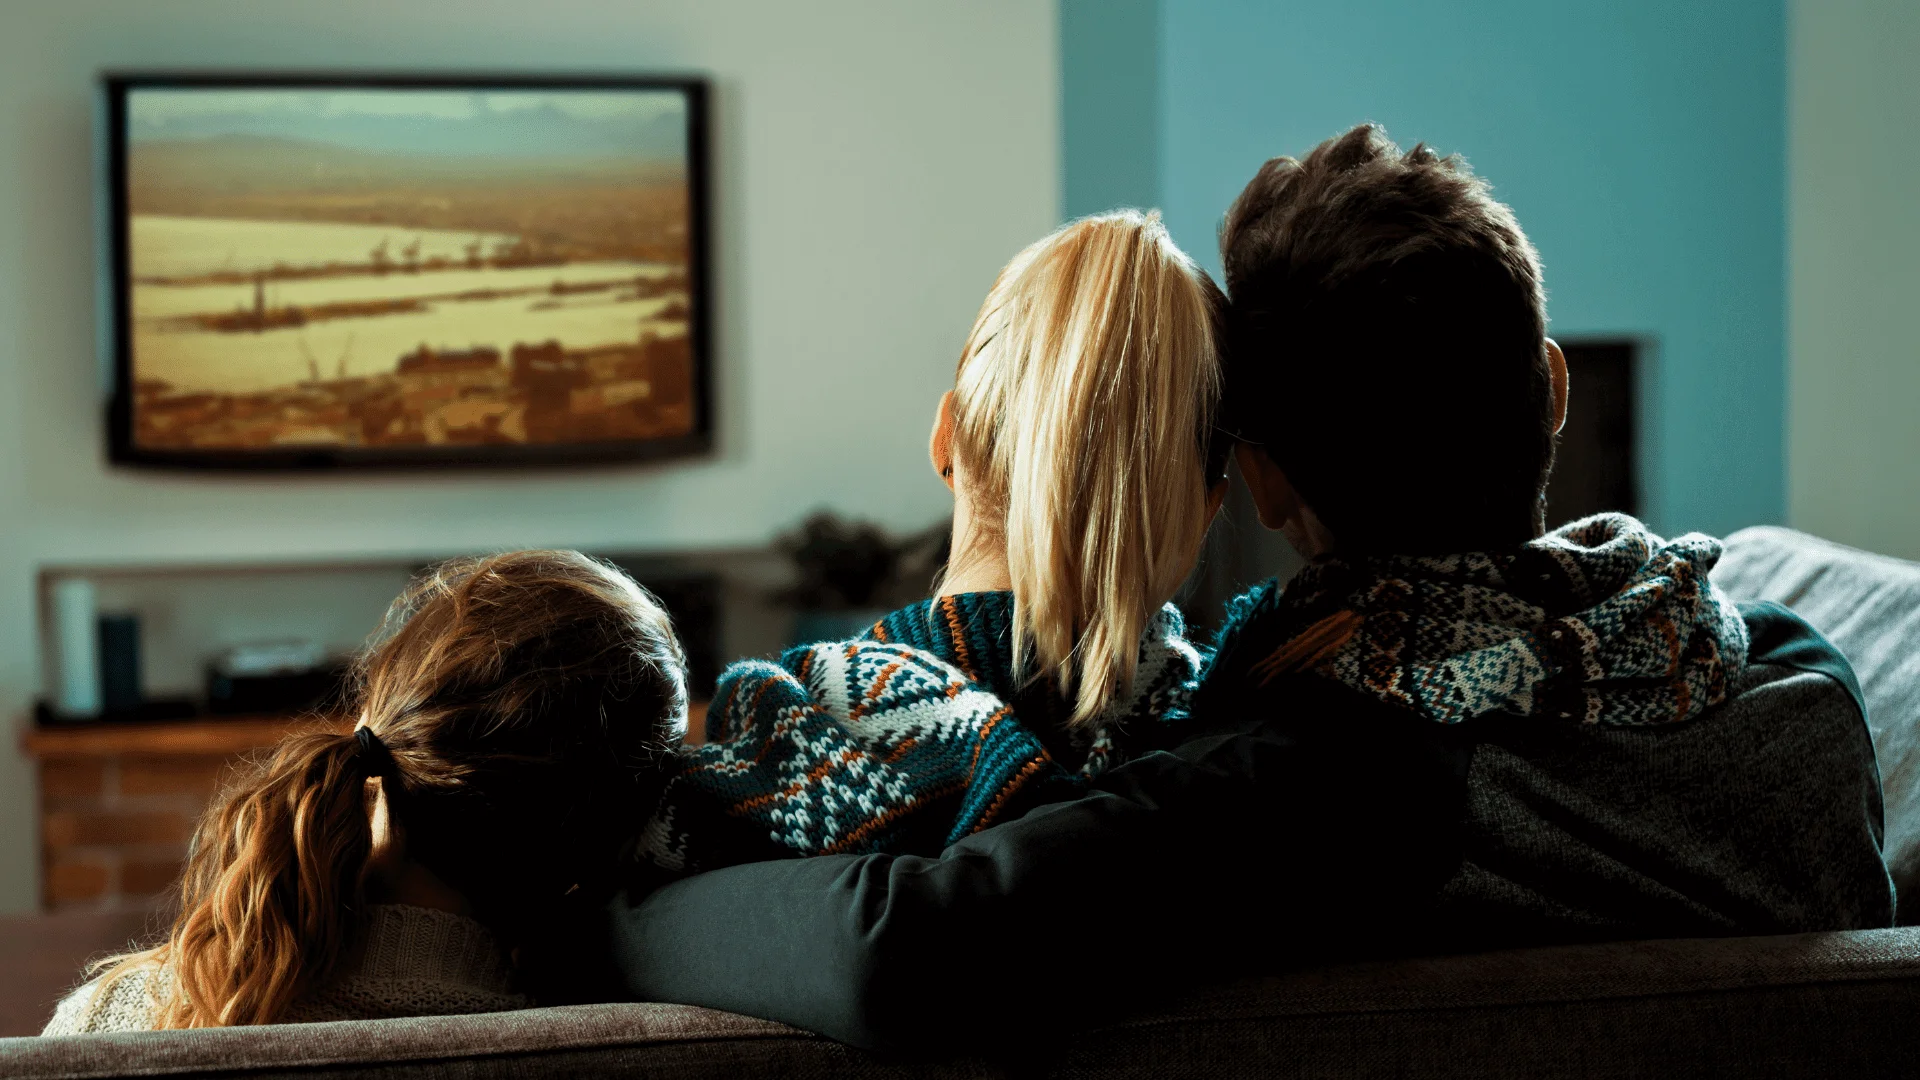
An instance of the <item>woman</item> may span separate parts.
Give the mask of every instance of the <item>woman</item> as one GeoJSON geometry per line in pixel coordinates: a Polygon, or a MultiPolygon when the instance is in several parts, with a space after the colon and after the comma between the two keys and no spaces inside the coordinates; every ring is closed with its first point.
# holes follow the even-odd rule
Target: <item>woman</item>
{"type": "Polygon", "coordinates": [[[492,1011],[526,1006],[509,952],[542,938],[571,896],[605,895],[635,822],[657,799],[686,710],[684,660],[663,609],[622,573],[575,553],[535,551],[450,563],[427,576],[393,604],[382,634],[356,664],[354,732],[320,729],[287,737],[269,758],[225,790],[198,826],[182,883],[181,911],[165,944],[104,962],[100,976],[64,999],[45,1033],[59,1034],[492,1011]]]}
{"type": "Polygon", "coordinates": [[[892,613],[861,640],[792,649],[779,663],[738,663],[723,676],[709,715],[709,744],[694,751],[646,831],[641,850],[664,876],[798,853],[928,852],[1034,805],[1069,797],[1113,762],[1171,739],[1200,666],[1171,598],[1190,572],[1225,489],[1226,440],[1214,437],[1211,420],[1218,401],[1218,289],[1170,240],[1157,217],[1126,211],[1076,221],[1020,252],[995,281],[962,351],[954,387],[938,403],[931,440],[932,466],[955,493],[951,564],[935,599],[892,613]]]}

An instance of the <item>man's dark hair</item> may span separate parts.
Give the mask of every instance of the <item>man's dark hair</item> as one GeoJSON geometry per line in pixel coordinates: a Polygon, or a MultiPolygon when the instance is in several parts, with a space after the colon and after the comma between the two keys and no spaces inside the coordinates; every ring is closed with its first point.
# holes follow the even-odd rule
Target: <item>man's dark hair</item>
{"type": "Polygon", "coordinates": [[[1347,551],[1418,555],[1516,546],[1540,534],[1554,445],[1552,392],[1544,345],[1545,311],[1538,257],[1511,213],[1457,156],[1440,157],[1421,144],[1404,153],[1372,124],[1317,145],[1303,160],[1268,160],[1229,209],[1220,238],[1230,307],[1225,373],[1226,421],[1238,437],[1261,446],[1347,551]]]}

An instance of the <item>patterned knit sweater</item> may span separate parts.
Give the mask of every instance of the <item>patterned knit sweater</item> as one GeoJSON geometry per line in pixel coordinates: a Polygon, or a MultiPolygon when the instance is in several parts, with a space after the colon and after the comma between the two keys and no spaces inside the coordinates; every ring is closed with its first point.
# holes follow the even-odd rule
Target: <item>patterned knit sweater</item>
{"type": "MultiPolygon", "coordinates": [[[[369,910],[369,925],[361,954],[335,982],[296,1002],[284,1022],[309,1022],[494,1012],[530,1007],[530,999],[511,990],[511,968],[507,956],[487,928],[474,920],[442,911],[401,905],[373,905],[369,910]]],[[[65,1035],[155,1029],[158,992],[172,976],[163,967],[137,969],[103,987],[99,977],[71,992],[58,1006],[42,1035],[65,1035]]]]}
{"type": "Polygon", "coordinates": [[[1331,557],[1314,562],[1282,588],[1272,581],[1233,602],[1202,692],[1204,710],[1216,693],[1258,689],[1289,672],[1310,671],[1378,700],[1446,725],[1494,713],[1609,726],[1650,726],[1686,722],[1727,701],[1730,683],[1747,662],[1748,632],[1736,605],[1707,578],[1721,551],[1719,541],[1696,533],[1665,541],[1625,514],[1603,514],[1572,523],[1512,551],[1438,556],[1331,557]]]}
{"type": "Polygon", "coordinates": [[[775,663],[746,660],[723,674],[708,714],[708,744],[687,749],[640,841],[640,862],[658,875],[672,876],[752,860],[841,852],[932,853],[973,832],[1044,803],[1078,796],[1087,780],[1123,758],[1170,741],[1181,729],[1202,657],[1185,639],[1184,622],[1170,604],[1153,618],[1142,638],[1137,673],[1131,691],[1108,707],[1091,733],[1077,738],[1063,726],[1067,708],[1043,681],[1020,681],[1014,673],[1011,593],[945,596],[892,612],[859,640],[796,647],[775,663]]]}

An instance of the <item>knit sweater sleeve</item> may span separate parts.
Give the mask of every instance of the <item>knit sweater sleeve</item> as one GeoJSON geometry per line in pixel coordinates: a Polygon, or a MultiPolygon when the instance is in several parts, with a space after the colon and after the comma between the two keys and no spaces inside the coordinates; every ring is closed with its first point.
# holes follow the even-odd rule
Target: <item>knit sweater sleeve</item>
{"type": "Polygon", "coordinates": [[[92,1033],[154,1030],[157,1006],[153,983],[155,972],[148,969],[136,969],[103,986],[103,978],[96,978],[72,991],[58,1003],[54,1015],[42,1032],[43,1036],[75,1035],[92,1033]]]}
{"type": "Polygon", "coordinates": [[[1049,759],[1046,749],[1006,701],[931,653],[898,643],[863,640],[819,643],[789,650],[778,664],[749,659],[730,666],[720,679],[708,717],[708,743],[684,750],[659,805],[641,831],[639,854],[647,868],[673,876],[762,859],[874,851],[934,853],[954,839],[1028,805],[1077,794],[1081,785],[1049,759]]]}
{"type": "Polygon", "coordinates": [[[783,1021],[864,1047],[926,1053],[973,1052],[1028,1041],[1141,1003],[1209,973],[1299,958],[1328,941],[1347,953],[1438,890],[1456,863],[1463,759],[1434,736],[1437,727],[1338,693],[1319,703],[1307,692],[1307,721],[1258,720],[1141,757],[1104,775],[1084,798],[1046,806],[957,842],[935,857],[879,854],[822,857],[733,867],[678,882],[635,904],[617,899],[611,911],[612,953],[631,997],[708,1006],[783,1021]]]}

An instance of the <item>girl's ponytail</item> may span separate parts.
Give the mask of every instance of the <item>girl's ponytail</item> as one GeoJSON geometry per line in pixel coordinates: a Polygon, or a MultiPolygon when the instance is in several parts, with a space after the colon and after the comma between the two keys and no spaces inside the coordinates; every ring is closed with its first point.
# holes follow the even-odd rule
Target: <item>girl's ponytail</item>
{"type": "Polygon", "coordinates": [[[203,818],[196,832],[181,885],[181,910],[167,943],[118,959],[107,970],[101,986],[137,969],[163,966],[167,977],[154,983],[160,997],[155,1026],[165,1029],[272,1023],[281,1020],[300,995],[332,978],[357,935],[357,921],[364,918],[364,881],[372,839],[366,804],[368,768],[355,737],[319,728],[285,738],[266,761],[226,789],[203,818]]]}
{"type": "Polygon", "coordinates": [[[1021,253],[1003,272],[983,307],[961,358],[954,398],[954,451],[995,511],[1004,511],[1004,540],[1015,605],[1015,656],[1050,677],[1073,705],[1070,723],[1086,728],[1133,679],[1145,625],[1190,574],[1206,532],[1207,491],[1224,467],[1224,446],[1211,438],[1220,380],[1216,345],[1223,302],[1216,286],[1173,244],[1157,216],[1125,211],[1076,221],[1021,253]]]}

